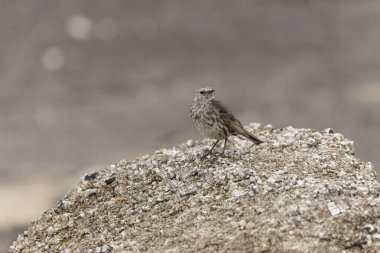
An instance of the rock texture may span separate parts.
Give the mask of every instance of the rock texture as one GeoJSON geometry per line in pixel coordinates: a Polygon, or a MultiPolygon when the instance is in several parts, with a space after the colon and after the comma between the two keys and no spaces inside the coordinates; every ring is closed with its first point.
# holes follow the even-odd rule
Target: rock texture
{"type": "Polygon", "coordinates": [[[353,142],[329,128],[322,132],[311,129],[295,129],[291,127],[276,129],[270,126],[261,127],[257,123],[247,127],[266,142],[259,146],[252,145],[248,140],[232,137],[224,157],[217,155],[201,160],[200,156],[213,144],[211,140],[189,141],[171,149],[162,149],[151,155],[146,155],[131,161],[122,161],[109,167],[84,176],[79,184],[51,209],[46,211],[39,220],[33,221],[29,229],[20,235],[10,248],[11,252],[212,252],[380,252],[380,186],[376,179],[374,167],[369,163],[360,162],[354,155],[353,142]]]}

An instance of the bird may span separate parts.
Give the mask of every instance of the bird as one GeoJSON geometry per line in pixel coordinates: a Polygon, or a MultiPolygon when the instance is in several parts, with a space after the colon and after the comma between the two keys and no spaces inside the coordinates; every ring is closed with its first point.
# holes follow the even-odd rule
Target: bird
{"type": "Polygon", "coordinates": [[[244,128],[242,124],[227,107],[214,97],[213,93],[215,90],[210,87],[205,87],[197,90],[190,108],[190,114],[196,128],[203,137],[214,139],[216,140],[212,147],[204,156],[209,155],[220,140],[224,140],[224,147],[221,155],[224,155],[229,136],[234,135],[240,135],[245,137],[257,145],[264,142],[246,130],[244,128]]]}

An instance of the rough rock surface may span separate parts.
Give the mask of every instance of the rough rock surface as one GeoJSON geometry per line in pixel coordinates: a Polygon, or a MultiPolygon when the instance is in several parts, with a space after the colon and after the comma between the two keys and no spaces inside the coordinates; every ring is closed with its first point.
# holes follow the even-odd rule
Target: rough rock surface
{"type": "Polygon", "coordinates": [[[374,167],[369,163],[362,162],[354,157],[353,142],[329,128],[321,132],[310,129],[295,129],[291,127],[276,130],[270,126],[260,128],[258,124],[251,124],[249,129],[266,142],[258,147],[243,139],[232,136],[224,158],[216,154],[203,160],[199,157],[212,145],[212,140],[189,141],[171,149],[162,149],[151,155],[146,155],[131,161],[123,161],[83,177],[79,184],[51,209],[46,211],[39,220],[34,221],[27,231],[20,235],[10,248],[11,252],[232,252],[380,252],[380,186],[376,179],[374,167]]]}

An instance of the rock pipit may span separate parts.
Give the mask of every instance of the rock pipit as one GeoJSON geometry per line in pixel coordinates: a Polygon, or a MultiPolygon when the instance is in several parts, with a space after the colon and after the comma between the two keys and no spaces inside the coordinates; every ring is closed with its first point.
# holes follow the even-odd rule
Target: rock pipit
{"type": "Polygon", "coordinates": [[[213,93],[215,90],[209,87],[198,89],[190,109],[191,117],[199,133],[204,137],[216,139],[216,141],[210,150],[204,155],[206,156],[211,153],[218,142],[223,139],[225,140],[222,154],[224,154],[228,140],[228,136],[233,135],[241,135],[247,138],[257,145],[263,142],[243,128],[242,124],[233,114],[228,108],[219,101],[215,99],[213,93]]]}

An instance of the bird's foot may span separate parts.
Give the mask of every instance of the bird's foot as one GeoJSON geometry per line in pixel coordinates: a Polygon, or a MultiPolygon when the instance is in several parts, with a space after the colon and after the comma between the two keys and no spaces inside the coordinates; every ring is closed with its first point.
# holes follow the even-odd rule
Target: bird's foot
{"type": "MultiPolygon", "coordinates": [[[[202,155],[200,159],[202,160],[208,157],[209,156],[213,156],[214,154],[214,153],[210,152],[210,151],[202,155]]],[[[225,153],[223,152],[221,153],[215,153],[215,156],[214,155],[215,159],[217,157],[225,158],[227,157],[225,153]]]]}
{"type": "Polygon", "coordinates": [[[202,160],[206,158],[208,156],[213,154],[211,153],[213,152],[209,151],[208,152],[202,155],[201,158],[202,160]]]}

